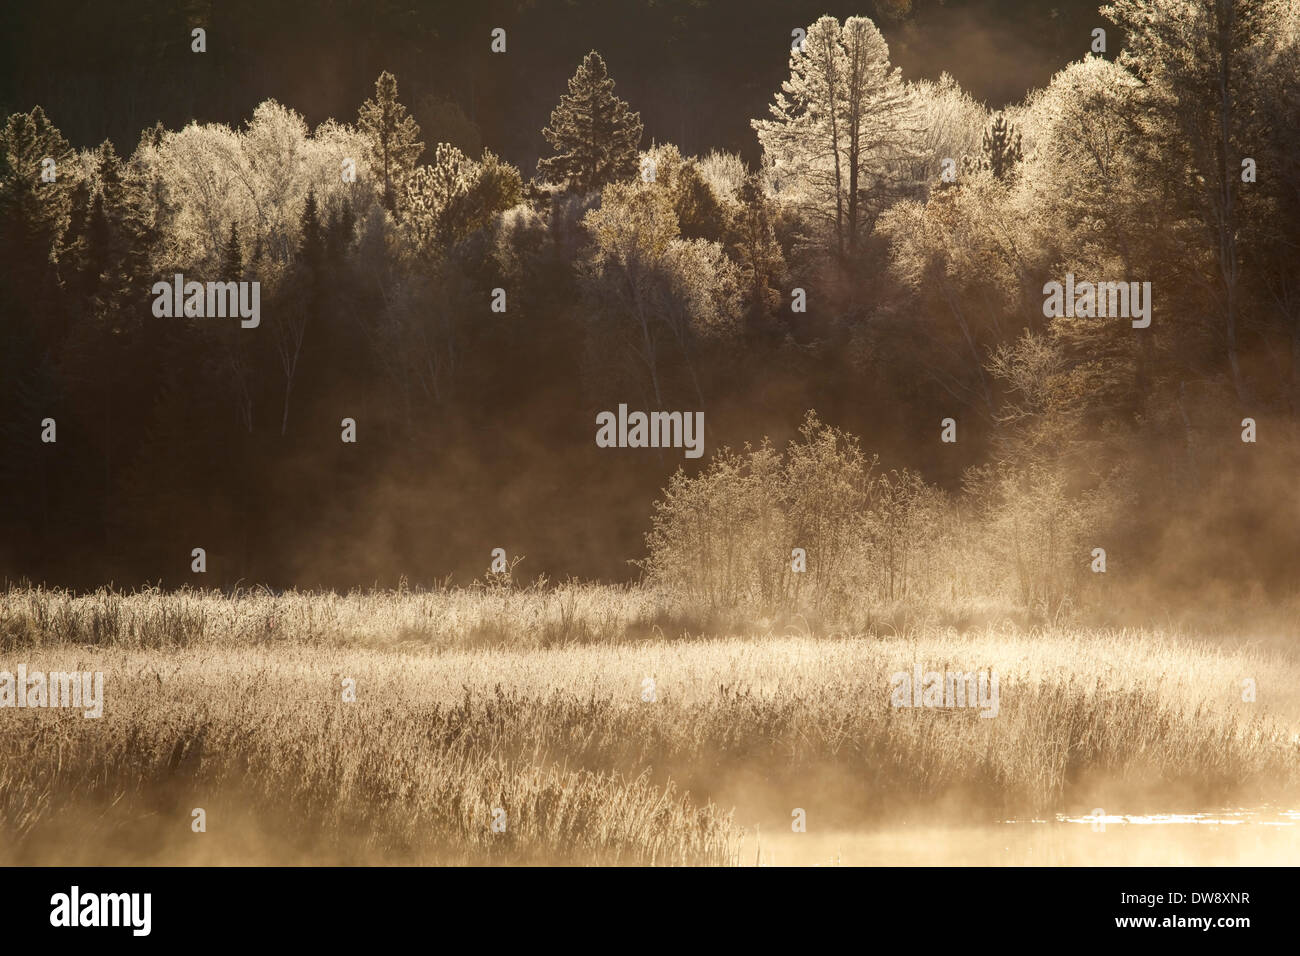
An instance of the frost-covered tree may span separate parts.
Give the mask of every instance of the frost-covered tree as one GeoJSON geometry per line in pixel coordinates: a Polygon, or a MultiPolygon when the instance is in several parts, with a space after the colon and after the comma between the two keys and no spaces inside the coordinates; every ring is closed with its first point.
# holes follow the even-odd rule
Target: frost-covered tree
{"type": "Polygon", "coordinates": [[[458,148],[448,143],[439,143],[435,148],[433,162],[416,168],[408,178],[404,186],[405,195],[404,200],[406,227],[416,247],[423,251],[432,251],[444,246],[451,240],[451,230],[445,214],[453,202],[470,188],[472,161],[458,148]]]}
{"type": "Polygon", "coordinates": [[[300,114],[270,99],[259,105],[243,130],[233,130],[222,124],[192,124],[177,132],[159,131],[142,140],[126,169],[127,205],[149,206],[131,214],[133,235],[159,230],[161,244],[153,271],[219,267],[229,222],[239,221],[251,266],[263,258],[281,266],[296,257],[300,236],[300,217],[309,187],[315,190],[321,214],[347,203],[355,220],[361,218],[380,193],[369,181],[368,143],[357,129],[331,120],[319,125],[313,135],[300,114]],[[357,173],[356,182],[346,182],[341,175],[343,159],[353,159],[357,173]]]}
{"type": "Polygon", "coordinates": [[[382,203],[390,213],[397,213],[401,186],[405,178],[414,168],[424,150],[424,145],[420,138],[420,127],[398,100],[397,80],[393,75],[385,70],[376,81],[374,98],[366,100],[360,110],[358,125],[368,142],[373,167],[382,180],[382,203]]]}
{"type": "MultiPolygon", "coordinates": [[[[1139,81],[1115,62],[1090,55],[1059,72],[1042,92],[1032,98],[1023,120],[1036,145],[1023,164],[1016,184],[1025,208],[1035,210],[1041,218],[1027,221],[1023,230],[1027,248],[1050,250],[1054,271],[1089,278],[1142,276],[1163,289],[1176,289],[1181,283],[1170,270],[1189,265],[1185,244],[1188,230],[1171,220],[1163,192],[1149,188],[1143,163],[1140,121],[1145,112],[1139,81]]],[[[1149,394],[1156,356],[1149,339],[1134,335],[1128,324],[1087,317],[1057,317],[1051,321],[1053,343],[1072,364],[1059,382],[1073,384],[1072,396],[1085,396],[1096,417],[1120,422],[1149,394]]],[[[1189,327],[1184,325],[1176,334],[1185,340],[1189,327]]],[[[1087,437],[1081,427],[1075,437],[1087,437]]]]}
{"type": "Polygon", "coordinates": [[[961,87],[951,75],[944,72],[937,81],[922,80],[911,86],[921,123],[917,160],[907,166],[911,180],[929,187],[941,182],[946,160],[952,160],[954,171],[962,162],[964,157],[976,154],[979,150],[987,113],[986,109],[961,87]]]}
{"type": "Polygon", "coordinates": [[[914,100],[897,69],[890,69],[887,43],[869,18],[851,16],[842,26],[834,17],[824,16],[809,27],[804,43],[790,53],[790,75],[770,108],[772,119],[752,121],[767,159],[794,176],[812,211],[829,227],[829,246],[839,254],[852,253],[896,187],[898,166],[917,154],[916,143],[920,129],[914,100]]]}
{"type": "Polygon", "coordinates": [[[1271,136],[1256,105],[1274,97],[1266,67],[1276,55],[1295,55],[1279,34],[1289,21],[1288,4],[1267,0],[1116,0],[1101,11],[1125,32],[1125,47],[1118,61],[1143,81],[1148,110],[1142,131],[1149,150],[1151,175],[1170,181],[1181,203],[1202,227],[1201,247],[1213,251],[1212,299],[1206,299],[1205,320],[1218,326],[1236,398],[1246,404],[1251,393],[1242,366],[1243,309],[1251,290],[1243,284],[1244,267],[1252,252],[1243,246],[1246,187],[1242,179],[1241,157],[1253,155],[1271,136]]]}
{"type": "Polygon", "coordinates": [[[550,125],[541,132],[555,154],[538,161],[538,170],[548,180],[579,192],[598,189],[608,184],[632,178],[637,171],[638,149],[643,130],[640,116],[613,93],[615,84],[599,54],[591,51],[568,82],[568,89],[551,115],[550,125]]]}
{"type": "Polygon", "coordinates": [[[1041,231],[1029,208],[1007,186],[982,169],[965,176],[962,188],[933,191],[926,202],[906,201],[895,204],[881,219],[880,231],[890,242],[890,276],[906,293],[903,303],[884,309],[880,318],[881,326],[890,330],[891,348],[897,348],[942,391],[986,420],[992,420],[998,402],[985,366],[990,347],[1017,334],[1025,321],[1042,306],[1037,294],[1044,266],[1039,248],[1025,238],[1041,231]]]}
{"type": "Polygon", "coordinates": [[[589,211],[583,219],[592,240],[580,269],[590,306],[589,343],[603,368],[611,357],[627,360],[624,368],[648,387],[644,398],[660,407],[683,388],[703,405],[703,393],[698,377],[698,351],[706,341],[725,339],[739,331],[742,276],[718,243],[682,239],[669,192],[655,184],[613,184],[603,189],[600,208],[589,211]]]}
{"type": "Polygon", "coordinates": [[[0,130],[0,248],[4,253],[7,273],[18,283],[32,277],[13,270],[27,267],[44,272],[50,267],[49,249],[66,228],[76,177],[67,175],[74,157],[71,147],[38,105],[28,114],[17,113],[11,116],[0,130]],[[42,182],[43,161],[48,158],[55,161],[55,170],[64,172],[51,182],[42,182]]]}
{"type": "Polygon", "coordinates": [[[489,224],[494,216],[517,203],[522,193],[522,183],[518,170],[485,149],[482,162],[475,162],[451,144],[441,143],[436,147],[433,163],[417,168],[409,178],[405,188],[406,227],[417,248],[426,253],[442,253],[450,246],[489,224]]]}
{"type": "MultiPolygon", "coordinates": [[[[256,193],[248,184],[238,135],[225,125],[191,123],[179,131],[165,133],[149,159],[151,175],[156,175],[162,183],[167,207],[166,226],[161,237],[159,272],[171,267],[185,271],[198,268],[212,268],[218,265],[229,221],[236,218],[258,221],[264,236],[273,231],[267,205],[252,198],[256,193]]],[[[291,225],[298,210],[285,210],[281,212],[291,225]]]]}

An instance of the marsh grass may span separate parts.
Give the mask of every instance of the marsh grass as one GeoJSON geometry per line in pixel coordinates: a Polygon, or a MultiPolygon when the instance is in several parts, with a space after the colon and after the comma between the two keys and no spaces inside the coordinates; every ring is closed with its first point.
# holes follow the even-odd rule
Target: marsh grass
{"type": "Polygon", "coordinates": [[[788,817],[792,806],[811,808],[821,823],[863,828],[899,818],[984,821],[1105,807],[1127,812],[1291,800],[1300,788],[1300,660],[1267,645],[1211,642],[1170,631],[1020,626],[1013,620],[948,628],[921,614],[875,636],[818,630],[816,622],[728,621],[641,589],[567,585],[556,588],[224,595],[205,591],[73,594],[16,588],[0,596],[0,670],[103,670],[107,690],[103,720],[61,710],[0,710],[0,829],[5,863],[305,862],[735,864],[751,820],[788,817]],[[1001,715],[985,720],[977,712],[892,708],[889,676],[918,662],[927,670],[996,668],[1001,678],[1001,715]],[[192,808],[208,810],[208,833],[190,832],[192,808]],[[356,680],[357,702],[341,701],[342,678],[356,680]],[[506,833],[489,829],[495,807],[507,811],[506,833]],[[1240,700],[1245,677],[1259,685],[1255,704],[1240,700]],[[656,702],[640,700],[646,676],[656,680],[656,702]]]}

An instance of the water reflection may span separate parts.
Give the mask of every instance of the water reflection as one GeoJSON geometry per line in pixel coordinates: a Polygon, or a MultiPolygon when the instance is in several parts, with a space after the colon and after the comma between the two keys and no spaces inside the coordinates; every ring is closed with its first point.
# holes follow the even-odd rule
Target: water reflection
{"type": "Polygon", "coordinates": [[[742,865],[781,866],[914,866],[937,865],[978,866],[1232,866],[1300,864],[1300,810],[1230,808],[1210,811],[1157,814],[1058,815],[1055,819],[1011,820],[980,826],[906,824],[868,830],[772,834],[769,830],[749,834],[741,853],[742,865]]]}

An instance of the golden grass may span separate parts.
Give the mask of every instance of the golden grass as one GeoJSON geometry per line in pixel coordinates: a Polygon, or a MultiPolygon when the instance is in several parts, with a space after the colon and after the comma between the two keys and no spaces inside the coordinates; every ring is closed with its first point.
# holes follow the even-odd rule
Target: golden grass
{"type": "Polygon", "coordinates": [[[732,864],[742,855],[742,824],[804,808],[824,822],[853,828],[904,815],[986,820],[1063,811],[1171,809],[1292,799],[1300,788],[1300,659],[1245,643],[1227,647],[1151,630],[1023,629],[1010,624],[965,631],[924,626],[892,637],[816,637],[755,630],[742,636],[706,636],[663,627],[693,617],[665,598],[640,589],[574,586],[556,589],[221,596],[214,592],[70,595],[17,588],[0,595],[0,670],[103,670],[106,700],[101,721],[60,710],[0,710],[0,861],[47,863],[308,862],[732,864]],[[998,670],[1001,713],[891,708],[888,676],[919,661],[927,670],[998,670]],[[208,811],[208,833],[189,831],[193,807],[208,811]],[[1258,701],[1241,701],[1244,678],[1258,682],[1258,701]],[[356,703],[340,699],[344,677],[356,680],[356,703]],[[489,828],[495,807],[507,811],[505,833],[489,828]],[[655,680],[656,702],[641,701],[642,680],[655,680]]]}

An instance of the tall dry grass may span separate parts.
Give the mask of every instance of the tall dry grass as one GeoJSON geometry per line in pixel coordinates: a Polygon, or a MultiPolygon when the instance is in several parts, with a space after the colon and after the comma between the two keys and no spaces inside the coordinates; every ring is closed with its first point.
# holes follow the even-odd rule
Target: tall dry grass
{"type": "Polygon", "coordinates": [[[105,671],[106,703],[102,721],[59,710],[0,710],[0,853],[7,862],[107,862],[734,863],[741,857],[746,822],[812,807],[820,820],[857,828],[899,818],[986,820],[1105,807],[1132,811],[1294,800],[1300,785],[1300,660],[1275,648],[1248,643],[1218,644],[1160,630],[915,626],[889,637],[818,637],[753,625],[742,636],[690,631],[682,608],[648,590],[571,585],[558,588],[370,592],[339,595],[191,592],[83,595],[15,588],[0,596],[0,669],[105,671]],[[889,676],[918,662],[928,670],[998,670],[1001,715],[890,707],[889,676]],[[208,833],[189,831],[194,806],[208,810],[208,833]],[[497,806],[508,814],[505,834],[489,829],[497,806]],[[357,702],[340,699],[344,677],[356,680],[357,702]],[[1256,703],[1241,700],[1246,677],[1259,686],[1256,703]],[[641,700],[646,676],[655,680],[655,702],[641,700]]]}

